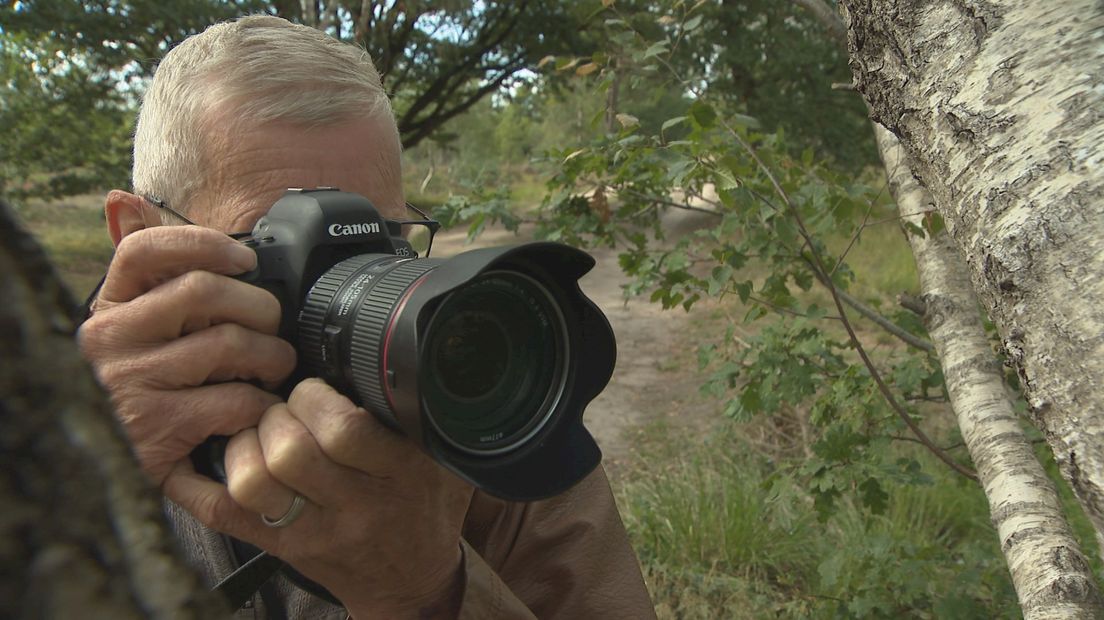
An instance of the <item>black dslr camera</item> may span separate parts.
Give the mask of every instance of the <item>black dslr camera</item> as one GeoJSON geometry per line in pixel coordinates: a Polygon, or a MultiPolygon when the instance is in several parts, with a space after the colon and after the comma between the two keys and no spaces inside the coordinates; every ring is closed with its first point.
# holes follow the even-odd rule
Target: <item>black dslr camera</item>
{"type": "Polygon", "coordinates": [[[604,315],[580,290],[577,280],[595,265],[588,253],[560,244],[539,242],[474,250],[449,259],[418,258],[401,234],[401,223],[383,219],[366,197],[329,188],[288,191],[256,225],[244,242],[257,251],[258,267],[240,278],[273,292],[283,308],[280,335],[297,346],[299,365],[288,387],[309,376],[319,376],[386,424],[406,434],[438,462],[487,493],[509,500],[533,500],[559,494],[586,476],[600,462],[600,451],[581,421],[584,408],[608,383],[616,359],[614,335],[604,315]]]}

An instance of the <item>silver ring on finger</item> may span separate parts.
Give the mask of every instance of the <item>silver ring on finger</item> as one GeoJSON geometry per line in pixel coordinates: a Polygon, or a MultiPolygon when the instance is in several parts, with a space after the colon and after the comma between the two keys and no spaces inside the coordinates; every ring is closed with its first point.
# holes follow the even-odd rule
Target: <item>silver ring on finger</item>
{"type": "Polygon", "coordinates": [[[275,528],[282,528],[290,525],[299,518],[305,505],[305,500],[302,495],[296,494],[291,505],[282,517],[274,520],[263,514],[261,516],[263,523],[267,526],[275,528]]]}

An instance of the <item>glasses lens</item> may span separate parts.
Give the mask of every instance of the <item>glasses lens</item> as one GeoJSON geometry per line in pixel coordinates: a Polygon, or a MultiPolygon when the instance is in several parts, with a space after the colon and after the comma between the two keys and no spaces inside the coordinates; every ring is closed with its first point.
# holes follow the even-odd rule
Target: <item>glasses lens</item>
{"type": "Polygon", "coordinates": [[[407,239],[420,257],[426,257],[430,248],[432,233],[427,226],[417,225],[411,225],[407,239]]]}

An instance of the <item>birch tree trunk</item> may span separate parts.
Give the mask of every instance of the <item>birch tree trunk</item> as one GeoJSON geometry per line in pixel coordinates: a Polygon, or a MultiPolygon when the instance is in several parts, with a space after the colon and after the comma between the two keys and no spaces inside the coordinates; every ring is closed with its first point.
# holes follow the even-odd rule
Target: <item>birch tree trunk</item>
{"type": "MultiPolygon", "coordinates": [[[[1098,618],[1104,616],[1104,605],[1090,567],[1068,525],[1053,485],[1040,465],[1014,411],[1005,386],[1002,370],[985,334],[975,294],[961,260],[945,230],[928,236],[908,235],[918,269],[926,309],[924,320],[940,359],[948,394],[964,439],[984,489],[1024,617],[1030,620],[1069,618],[1098,618]]],[[[874,126],[892,192],[904,220],[922,227],[922,212],[932,209],[930,198],[913,177],[899,142],[885,128],[874,126]]]]}
{"type": "Polygon", "coordinates": [[[159,495],[140,471],[107,401],[73,342],[74,305],[40,248],[15,223],[13,213],[0,201],[0,441],[0,616],[7,618],[208,618],[229,617],[224,602],[202,588],[198,576],[181,562],[161,512],[159,495]]]}
{"type": "Polygon", "coordinates": [[[1099,0],[1032,2],[1009,0],[842,0],[855,82],[869,104],[873,118],[899,137],[922,184],[929,190],[969,268],[974,287],[999,330],[1007,356],[1020,375],[1034,420],[1047,437],[1059,464],[1099,533],[1104,532],[1104,170],[1104,7],[1099,0]]]}

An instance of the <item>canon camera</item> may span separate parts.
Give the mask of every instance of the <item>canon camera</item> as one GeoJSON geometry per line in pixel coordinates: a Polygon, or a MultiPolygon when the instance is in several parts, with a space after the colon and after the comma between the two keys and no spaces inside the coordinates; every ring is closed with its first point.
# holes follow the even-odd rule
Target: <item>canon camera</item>
{"type": "Polygon", "coordinates": [[[605,316],[579,289],[578,280],[595,265],[592,256],[563,244],[540,242],[472,250],[448,259],[419,258],[402,235],[402,223],[383,219],[366,197],[329,188],[288,191],[242,241],[257,251],[257,268],[239,278],[269,290],[279,299],[283,311],[280,335],[297,346],[299,366],[287,386],[309,376],[319,376],[386,424],[409,437],[438,462],[477,487],[506,500],[533,500],[559,494],[586,476],[600,462],[600,451],[581,421],[585,406],[607,385],[615,363],[615,338],[605,316]]]}

